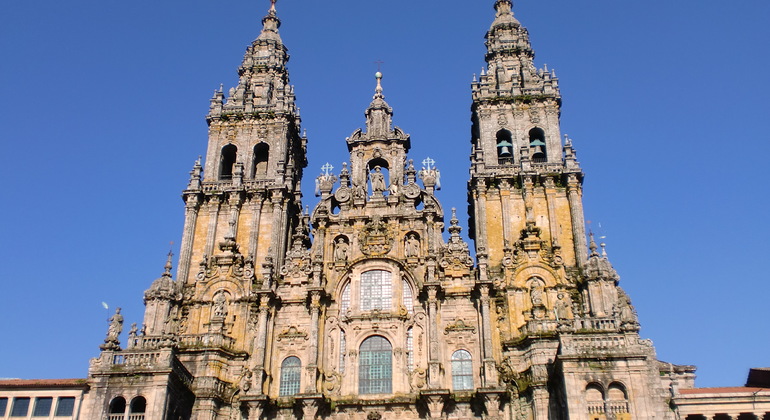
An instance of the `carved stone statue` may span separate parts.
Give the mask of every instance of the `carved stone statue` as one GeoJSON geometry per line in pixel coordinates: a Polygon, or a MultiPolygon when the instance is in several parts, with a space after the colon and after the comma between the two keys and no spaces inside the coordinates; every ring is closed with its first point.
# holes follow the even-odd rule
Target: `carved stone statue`
{"type": "Polygon", "coordinates": [[[565,293],[559,293],[557,296],[557,300],[554,305],[554,311],[557,318],[560,321],[564,320],[569,318],[569,307],[570,305],[568,301],[565,293]]]}
{"type": "Polygon", "coordinates": [[[346,262],[348,259],[349,249],[349,245],[344,238],[340,237],[337,241],[335,245],[334,256],[335,261],[340,262],[346,262]]]}
{"type": "Polygon", "coordinates": [[[405,253],[406,257],[418,257],[420,253],[420,243],[415,234],[411,232],[407,237],[405,241],[405,253]]]}
{"type": "Polygon", "coordinates": [[[531,284],[531,292],[530,290],[532,304],[534,306],[543,304],[543,287],[542,283],[538,280],[534,280],[531,284]]]}
{"type": "Polygon", "coordinates": [[[107,337],[106,341],[118,341],[119,334],[122,332],[123,326],[123,317],[120,313],[122,308],[118,307],[114,315],[108,319],[109,323],[107,337]]]}
{"type": "Polygon", "coordinates": [[[224,291],[220,291],[215,294],[213,301],[212,317],[218,317],[223,318],[227,316],[226,299],[224,291]]]}
{"type": "Polygon", "coordinates": [[[138,330],[137,325],[136,323],[132,323],[128,335],[128,347],[133,347],[136,341],[137,334],[138,330]]]}
{"type": "Polygon", "coordinates": [[[370,175],[370,179],[373,193],[382,192],[386,190],[387,188],[384,177],[384,174],[382,174],[380,166],[375,166],[374,171],[370,175]]]}

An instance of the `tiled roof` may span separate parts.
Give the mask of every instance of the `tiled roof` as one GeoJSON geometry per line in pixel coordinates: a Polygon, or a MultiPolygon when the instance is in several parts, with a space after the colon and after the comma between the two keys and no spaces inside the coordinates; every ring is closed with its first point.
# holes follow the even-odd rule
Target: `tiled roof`
{"type": "Polygon", "coordinates": [[[691,394],[706,394],[735,393],[753,393],[761,391],[766,391],[770,392],[770,389],[766,388],[748,387],[716,387],[712,388],[704,388],[682,389],[679,390],[679,393],[684,395],[691,394]]]}
{"type": "Polygon", "coordinates": [[[47,388],[49,387],[86,388],[86,379],[82,378],[72,378],[70,379],[0,379],[0,388],[47,388]]]}

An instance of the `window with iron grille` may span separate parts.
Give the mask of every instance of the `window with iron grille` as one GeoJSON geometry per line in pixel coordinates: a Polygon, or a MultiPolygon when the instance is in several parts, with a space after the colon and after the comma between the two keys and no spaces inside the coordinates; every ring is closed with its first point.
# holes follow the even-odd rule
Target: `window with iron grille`
{"type": "Polygon", "coordinates": [[[458,350],[453,353],[451,361],[452,369],[452,374],[453,390],[469,390],[473,389],[472,360],[470,353],[465,350],[458,350]]]}
{"type": "Polygon", "coordinates": [[[372,270],[363,273],[361,276],[360,289],[360,301],[361,311],[371,311],[376,309],[386,311],[391,310],[392,300],[392,289],[391,272],[382,270],[372,270]]]}
{"type": "Polygon", "coordinates": [[[13,405],[11,410],[10,417],[27,417],[28,412],[30,403],[30,397],[16,397],[13,401],[13,405]]]}
{"type": "Polygon", "coordinates": [[[363,341],[360,347],[359,356],[359,394],[388,394],[392,392],[392,347],[389,341],[383,337],[379,336],[372,336],[363,341]]]}
{"type": "Polygon", "coordinates": [[[58,400],[56,409],[55,416],[72,416],[74,412],[75,398],[73,397],[60,397],[58,400]]]}
{"type": "Polygon", "coordinates": [[[35,403],[32,416],[35,417],[49,417],[51,410],[53,401],[53,397],[39,397],[35,399],[35,403]]]}
{"type": "Polygon", "coordinates": [[[300,387],[301,363],[299,358],[292,356],[285,358],[281,366],[281,370],[279,394],[281,396],[290,396],[299,393],[300,387]]]}

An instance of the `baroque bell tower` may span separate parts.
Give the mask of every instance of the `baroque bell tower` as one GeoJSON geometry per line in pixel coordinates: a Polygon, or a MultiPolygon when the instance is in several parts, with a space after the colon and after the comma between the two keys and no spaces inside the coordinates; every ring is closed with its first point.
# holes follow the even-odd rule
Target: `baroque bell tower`
{"type": "Polygon", "coordinates": [[[469,197],[471,236],[475,241],[479,281],[493,283],[495,360],[501,381],[511,391],[512,403],[525,418],[545,419],[631,418],[669,418],[654,351],[648,340],[639,339],[637,317],[625,293],[618,286],[619,277],[591,237],[590,256],[588,252],[582,202],[583,175],[570,139],[560,133],[561,96],[555,72],[536,68],[528,32],[513,15],[511,0],[495,0],[495,19],[486,35],[486,68],[472,85],[472,146],[469,197]]]}

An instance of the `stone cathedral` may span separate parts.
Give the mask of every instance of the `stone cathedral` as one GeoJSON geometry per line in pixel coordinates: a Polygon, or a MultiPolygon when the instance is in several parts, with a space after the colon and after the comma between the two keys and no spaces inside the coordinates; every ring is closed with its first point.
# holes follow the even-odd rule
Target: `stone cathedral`
{"type": "Polygon", "coordinates": [[[527,30],[513,17],[511,0],[494,1],[494,19],[486,36],[486,71],[471,83],[470,176],[468,188],[469,245],[462,237],[458,212],[440,205],[440,171],[430,159],[415,161],[408,155],[412,138],[393,123],[393,111],[384,98],[381,72],[376,74],[373,99],[365,112],[365,125],[345,139],[349,156],[337,173],[328,164],[315,180],[317,204],[305,211],[299,193],[308,150],[287,68],[288,52],[278,32],[280,24],[274,1],[262,21],[263,29],[244,54],[237,87],[214,92],[207,117],[209,137],[205,159],[196,161],[184,194],[185,218],[177,271],[173,275],[170,255],[163,274],[144,293],[144,321],[131,326],[122,345],[123,318],[119,310],[113,316],[99,356],[91,360],[78,418],[115,420],[462,419],[478,418],[516,420],[675,419],[679,388],[693,388],[694,367],[659,363],[651,342],[640,337],[637,316],[602,248],[586,230],[582,206],[583,174],[570,139],[561,135],[559,80],[546,69],[537,69],[527,30]]]}

